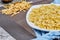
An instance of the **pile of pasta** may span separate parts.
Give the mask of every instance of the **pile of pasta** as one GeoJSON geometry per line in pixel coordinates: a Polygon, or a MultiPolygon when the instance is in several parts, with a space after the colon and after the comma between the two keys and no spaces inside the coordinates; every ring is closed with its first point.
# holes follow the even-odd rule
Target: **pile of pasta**
{"type": "Polygon", "coordinates": [[[25,1],[20,1],[22,2],[17,2],[5,5],[4,8],[6,8],[2,10],[2,13],[8,15],[15,16],[13,15],[19,14],[17,12],[21,11],[25,11],[29,9],[31,6],[31,4],[30,3],[25,1]]]}
{"type": "Polygon", "coordinates": [[[43,5],[37,8],[33,8],[29,15],[29,18],[28,18],[30,22],[34,23],[35,25],[43,29],[52,30],[60,30],[60,6],[59,6],[53,4],[45,6],[43,5]]]}

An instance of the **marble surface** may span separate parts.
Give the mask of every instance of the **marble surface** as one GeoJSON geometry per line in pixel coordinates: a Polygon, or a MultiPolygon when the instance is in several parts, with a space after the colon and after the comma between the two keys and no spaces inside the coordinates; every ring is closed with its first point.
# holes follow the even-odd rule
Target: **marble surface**
{"type": "Polygon", "coordinates": [[[17,40],[14,38],[7,32],[1,27],[0,28],[0,40],[17,40]]]}

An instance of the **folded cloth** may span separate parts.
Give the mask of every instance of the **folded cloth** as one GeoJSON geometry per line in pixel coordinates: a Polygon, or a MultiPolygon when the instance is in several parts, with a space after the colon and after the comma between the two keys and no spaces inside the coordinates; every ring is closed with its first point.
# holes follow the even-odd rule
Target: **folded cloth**
{"type": "Polygon", "coordinates": [[[36,34],[37,38],[31,40],[52,40],[56,38],[59,40],[60,40],[60,31],[55,31],[49,32],[38,30],[34,29],[34,30],[36,34]]]}
{"type": "MultiPolygon", "coordinates": [[[[60,31],[55,31],[49,32],[38,30],[34,29],[34,30],[36,34],[37,38],[31,40],[53,40],[57,38],[59,38],[56,40],[60,40],[60,31]]],[[[51,3],[56,4],[60,4],[60,0],[55,0],[51,3]]]]}

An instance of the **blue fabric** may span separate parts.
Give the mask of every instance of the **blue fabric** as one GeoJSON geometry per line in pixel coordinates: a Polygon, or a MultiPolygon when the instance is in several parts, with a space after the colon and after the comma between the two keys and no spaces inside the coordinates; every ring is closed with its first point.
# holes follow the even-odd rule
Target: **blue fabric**
{"type": "Polygon", "coordinates": [[[36,34],[37,38],[31,40],[53,40],[54,38],[58,38],[59,40],[60,36],[60,31],[55,31],[49,32],[38,30],[34,29],[34,30],[36,34]]]}
{"type": "Polygon", "coordinates": [[[51,3],[60,4],[60,0],[55,0],[51,3]]]}
{"type": "MultiPolygon", "coordinates": [[[[37,38],[31,40],[53,40],[55,38],[60,38],[60,31],[59,31],[47,32],[39,30],[34,29],[34,30],[36,34],[37,38]]],[[[60,4],[60,0],[55,0],[51,3],[57,4],[60,4]]]]}

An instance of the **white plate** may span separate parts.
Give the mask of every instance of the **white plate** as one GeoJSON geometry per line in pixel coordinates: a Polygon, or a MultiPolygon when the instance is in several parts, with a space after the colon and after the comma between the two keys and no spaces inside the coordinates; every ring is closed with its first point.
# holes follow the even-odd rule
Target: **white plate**
{"type": "MultiPolygon", "coordinates": [[[[60,31],[60,30],[52,30],[42,29],[39,27],[35,25],[33,24],[35,23],[33,23],[28,20],[29,15],[32,10],[32,9],[37,8],[43,5],[45,6],[48,5],[52,5],[50,4],[39,4],[41,5],[36,5],[32,6],[28,12],[27,11],[26,18],[27,24],[31,27],[35,29],[46,31],[60,31]]],[[[60,4],[56,4],[54,5],[60,6],[60,4]]]]}

